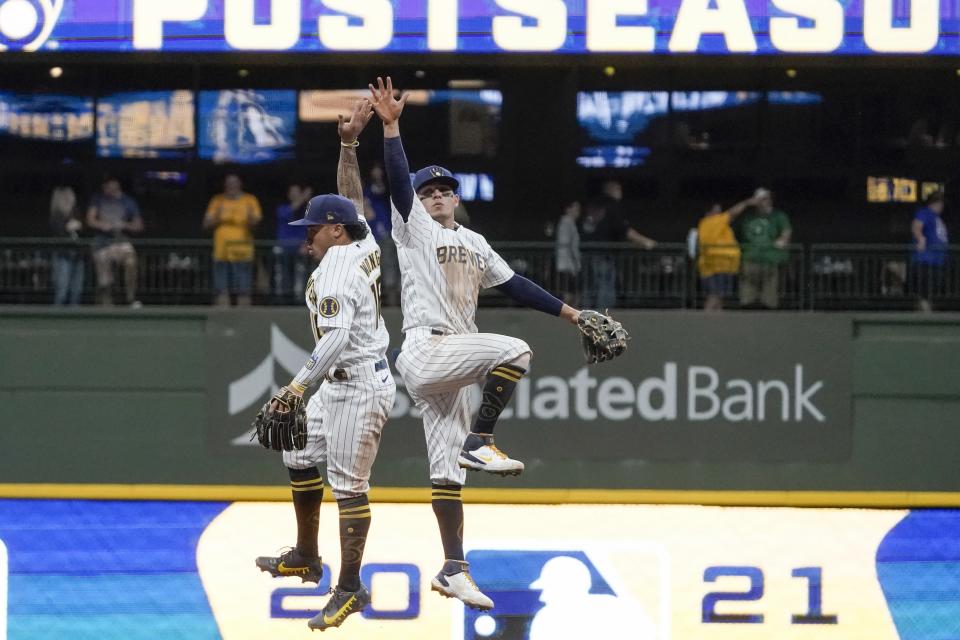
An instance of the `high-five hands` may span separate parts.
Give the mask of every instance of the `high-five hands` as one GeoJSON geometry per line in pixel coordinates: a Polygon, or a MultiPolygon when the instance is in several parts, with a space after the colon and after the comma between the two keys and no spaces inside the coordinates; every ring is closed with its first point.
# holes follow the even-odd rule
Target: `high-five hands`
{"type": "Polygon", "coordinates": [[[372,118],[374,114],[373,107],[368,99],[363,99],[358,101],[354,106],[351,114],[349,120],[345,120],[343,115],[338,115],[338,130],[341,140],[344,144],[351,144],[356,141],[363,130],[372,118]]]}
{"type": "Polygon", "coordinates": [[[385,126],[394,124],[400,117],[409,96],[409,92],[405,92],[397,99],[395,96],[391,77],[388,76],[385,85],[382,77],[377,77],[377,87],[370,83],[368,86],[371,92],[371,102],[374,110],[383,122],[385,126]]]}

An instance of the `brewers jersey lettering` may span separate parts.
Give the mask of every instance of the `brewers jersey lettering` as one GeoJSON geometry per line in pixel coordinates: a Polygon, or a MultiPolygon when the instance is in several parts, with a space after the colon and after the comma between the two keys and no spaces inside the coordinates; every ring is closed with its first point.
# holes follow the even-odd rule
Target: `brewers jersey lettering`
{"type": "Polygon", "coordinates": [[[432,327],[456,334],[476,332],[475,318],[478,290],[503,284],[515,274],[482,236],[462,226],[452,229],[445,228],[431,218],[420,201],[415,198],[406,224],[394,206],[393,211],[393,236],[397,245],[402,277],[401,300],[404,318],[403,328],[405,332],[414,327],[432,327]]]}
{"type": "Polygon", "coordinates": [[[330,329],[342,329],[349,332],[349,341],[326,376],[325,381],[307,403],[308,441],[305,450],[284,452],[284,463],[290,468],[306,468],[326,461],[328,481],[334,494],[339,499],[368,492],[370,471],[378,449],[381,431],[394,404],[395,384],[385,358],[390,337],[380,314],[380,250],[370,234],[364,240],[329,248],[309,279],[305,294],[313,332],[317,342],[330,329]]]}
{"type": "Polygon", "coordinates": [[[430,461],[431,481],[437,484],[465,484],[465,471],[457,463],[460,449],[469,431],[472,411],[470,387],[483,381],[493,368],[531,351],[525,341],[502,335],[477,332],[475,318],[479,289],[499,286],[514,276],[514,272],[481,235],[462,226],[449,230],[432,219],[418,199],[414,198],[407,222],[393,207],[393,236],[397,246],[402,281],[401,300],[405,340],[397,365],[411,398],[422,414],[430,461]]]}

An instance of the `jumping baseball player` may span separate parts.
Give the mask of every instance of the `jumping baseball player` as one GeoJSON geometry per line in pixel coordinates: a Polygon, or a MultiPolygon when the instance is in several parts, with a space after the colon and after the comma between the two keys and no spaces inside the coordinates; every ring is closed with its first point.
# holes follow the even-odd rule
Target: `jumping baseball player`
{"type": "Polygon", "coordinates": [[[408,163],[400,140],[399,119],[408,95],[395,99],[391,79],[378,79],[378,87],[370,85],[373,107],[384,124],[385,159],[393,207],[393,236],[397,246],[402,278],[401,299],[405,340],[396,364],[411,398],[422,414],[429,456],[433,496],[432,505],[438,521],[445,557],[444,567],[431,582],[432,589],[482,610],[493,608],[493,602],[477,588],[469,573],[462,546],[463,514],[461,491],[467,469],[514,476],[523,472],[524,464],[511,458],[496,447],[492,430],[530,363],[531,349],[524,341],[508,336],[477,332],[475,317],[479,289],[494,287],[527,306],[577,323],[579,313],[530,281],[514,273],[482,236],[454,222],[454,211],[459,201],[457,180],[443,167],[429,166],[417,172],[411,185],[408,163]],[[482,384],[482,401],[476,417],[470,425],[469,386],[482,384]]]}
{"type": "Polygon", "coordinates": [[[370,593],[360,581],[359,573],[371,516],[368,499],[370,471],[379,447],[381,431],[394,404],[395,384],[385,357],[389,336],[380,312],[380,252],[361,214],[362,192],[356,156],[356,139],[373,114],[366,100],[355,108],[350,121],[340,121],[341,151],[337,182],[341,195],[320,195],[310,200],[304,218],[289,224],[305,227],[309,253],[319,264],[307,283],[306,300],[316,344],[310,359],[293,380],[273,398],[281,402],[301,395],[316,382],[325,381],[307,405],[306,447],[283,452],[283,461],[289,472],[298,527],[297,546],[278,557],[259,557],[255,565],[276,577],[299,576],[305,581],[319,582],[322,574],[317,538],[324,484],[317,463],[326,462],[327,477],[339,506],[340,520],[341,564],[338,583],[322,612],[308,622],[312,630],[339,626],[346,617],[363,609],[370,601],[370,593]]]}

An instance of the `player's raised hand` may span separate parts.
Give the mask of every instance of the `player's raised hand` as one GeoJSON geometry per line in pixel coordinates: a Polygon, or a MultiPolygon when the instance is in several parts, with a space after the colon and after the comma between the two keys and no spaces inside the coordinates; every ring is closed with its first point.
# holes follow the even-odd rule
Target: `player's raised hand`
{"type": "Polygon", "coordinates": [[[385,125],[390,125],[396,122],[400,117],[409,96],[409,92],[405,92],[397,99],[394,93],[391,77],[388,76],[385,85],[382,77],[378,77],[376,87],[372,84],[368,85],[372,95],[371,100],[373,108],[385,125]]]}
{"type": "Polygon", "coordinates": [[[338,115],[338,131],[342,143],[346,144],[350,144],[357,140],[360,134],[372,118],[374,113],[371,103],[368,99],[362,99],[355,104],[349,120],[345,120],[343,115],[338,115]]]}

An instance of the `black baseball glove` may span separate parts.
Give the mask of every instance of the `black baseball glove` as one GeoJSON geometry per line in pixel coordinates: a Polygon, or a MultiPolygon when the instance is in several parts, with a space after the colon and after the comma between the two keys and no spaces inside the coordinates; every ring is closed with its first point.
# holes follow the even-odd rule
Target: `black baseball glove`
{"type": "Polygon", "coordinates": [[[588,364],[593,364],[610,360],[625,353],[630,336],[620,323],[608,315],[592,310],[586,310],[579,312],[578,327],[581,333],[581,341],[585,358],[588,364]]]}
{"type": "Polygon", "coordinates": [[[257,439],[263,447],[277,451],[303,450],[307,443],[307,420],[303,398],[285,386],[279,389],[275,395],[262,407],[253,422],[257,439]]]}

